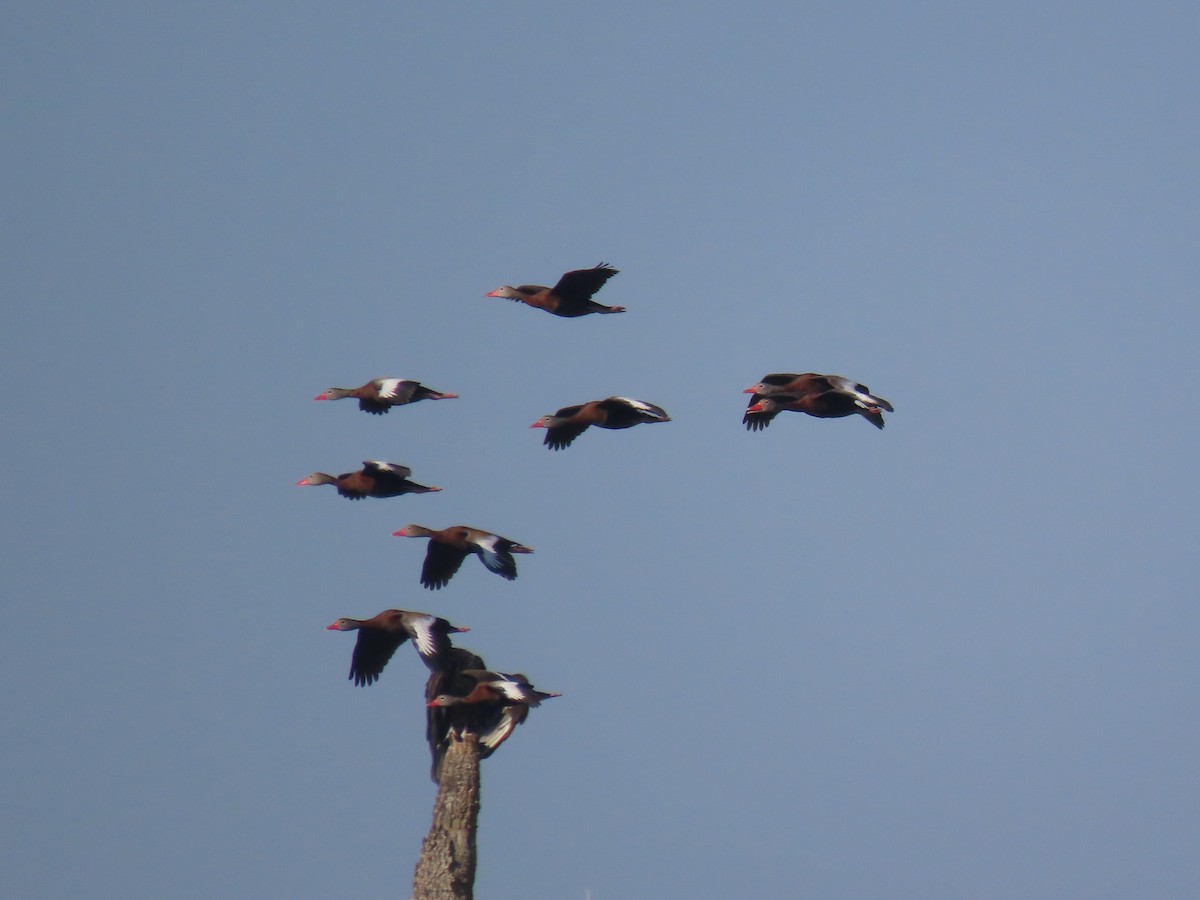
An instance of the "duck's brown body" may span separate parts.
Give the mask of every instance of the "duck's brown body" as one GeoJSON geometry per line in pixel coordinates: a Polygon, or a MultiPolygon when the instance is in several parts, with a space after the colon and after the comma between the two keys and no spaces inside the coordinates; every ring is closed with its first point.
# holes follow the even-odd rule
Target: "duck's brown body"
{"type": "Polygon", "coordinates": [[[602,262],[593,268],[570,271],[564,274],[554,287],[538,285],[502,286],[486,294],[485,297],[498,297],[514,300],[561,317],[578,317],[594,313],[607,314],[624,312],[626,308],[619,306],[606,306],[593,301],[592,297],[618,270],[602,262]]]}
{"type": "Polygon", "coordinates": [[[518,576],[513,555],[533,553],[532,549],[504,537],[469,526],[459,525],[437,530],[418,525],[409,525],[393,533],[394,536],[415,537],[426,537],[430,539],[419,582],[428,589],[435,590],[445,586],[461,566],[468,554],[476,554],[489,570],[508,580],[513,580],[518,576]]]}
{"type": "Polygon", "coordinates": [[[398,464],[367,460],[361,470],[336,476],[316,471],[297,482],[297,486],[335,485],[340,496],[355,500],[367,497],[386,498],[399,496],[410,493],[440,492],[441,487],[425,486],[406,479],[412,473],[410,468],[398,464]]]}
{"type": "Polygon", "coordinates": [[[614,430],[628,428],[638,424],[670,421],[669,415],[660,407],[643,401],[620,397],[611,397],[606,399],[562,408],[552,415],[544,416],[529,427],[548,429],[543,444],[556,451],[568,446],[590,426],[614,430]]]}

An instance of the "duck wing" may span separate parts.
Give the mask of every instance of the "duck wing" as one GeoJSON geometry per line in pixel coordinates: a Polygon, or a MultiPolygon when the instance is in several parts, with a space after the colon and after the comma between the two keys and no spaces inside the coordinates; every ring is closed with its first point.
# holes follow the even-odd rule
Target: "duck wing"
{"type": "Polygon", "coordinates": [[[890,412],[894,412],[892,405],[886,400],[871,393],[868,387],[841,376],[825,376],[832,388],[838,390],[855,395],[858,400],[864,405],[878,407],[890,412]]]}
{"type": "Polygon", "coordinates": [[[487,569],[508,580],[515,580],[517,576],[516,564],[512,554],[512,548],[519,547],[523,550],[526,548],[514,541],[492,534],[478,537],[473,541],[477,554],[487,569]]]}
{"type": "Polygon", "coordinates": [[[431,538],[421,572],[420,583],[431,591],[444,587],[461,566],[468,552],[431,538]]]}
{"type": "Polygon", "coordinates": [[[603,262],[592,268],[569,271],[562,276],[552,290],[564,304],[575,305],[582,305],[604,286],[608,279],[617,274],[618,270],[603,262]]]}
{"type": "Polygon", "coordinates": [[[377,681],[381,673],[397,650],[410,636],[403,630],[388,630],[373,628],[359,630],[353,654],[349,676],[356,686],[367,686],[377,681]]]}
{"type": "Polygon", "coordinates": [[[446,668],[453,655],[453,647],[448,633],[460,630],[445,619],[422,613],[410,613],[403,620],[403,626],[407,634],[411,638],[418,653],[427,667],[432,670],[446,668]]]}

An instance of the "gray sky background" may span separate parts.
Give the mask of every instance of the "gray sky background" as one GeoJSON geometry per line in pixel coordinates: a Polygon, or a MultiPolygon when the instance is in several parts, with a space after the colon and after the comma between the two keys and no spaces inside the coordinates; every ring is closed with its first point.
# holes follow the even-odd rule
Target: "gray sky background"
{"type": "Polygon", "coordinates": [[[9,4],[0,36],[3,187],[3,579],[0,894],[11,897],[210,898],[404,896],[432,807],[418,658],[406,649],[370,690],[345,680],[353,639],[322,626],[394,606],[435,612],[472,628],[461,644],[563,696],[544,705],[485,766],[478,895],[490,898],[826,897],[1193,897],[1200,891],[1196,554],[1197,9],[1186,3],[851,4],[265,4],[9,4]],[[761,435],[742,430],[743,388],[776,370],[853,376],[896,404],[886,430],[786,413],[761,435]],[[405,523],[479,525],[535,547],[510,584],[470,561],[443,592],[418,587],[423,544],[389,537],[405,523]],[[554,454],[527,425],[557,407],[614,393],[664,405],[673,423],[585,436],[554,454]],[[622,270],[597,298],[629,313],[567,321],[482,294],[502,283],[543,283],[603,259],[622,270]],[[403,462],[443,493],[353,504],[292,483],[314,469],[340,473],[371,457],[403,462]],[[380,375],[409,376],[462,397],[371,416],[311,396],[380,375]]]}

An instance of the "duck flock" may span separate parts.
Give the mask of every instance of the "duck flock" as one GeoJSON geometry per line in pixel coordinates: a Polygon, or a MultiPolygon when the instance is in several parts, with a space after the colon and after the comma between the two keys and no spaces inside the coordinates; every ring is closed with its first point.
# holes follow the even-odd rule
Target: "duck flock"
{"type": "MultiPolygon", "coordinates": [[[[442,760],[451,743],[470,733],[476,736],[483,759],[491,755],[527,717],[530,708],[560,694],[537,690],[524,675],[489,671],[479,655],[453,646],[450,635],[468,630],[429,613],[390,609],[364,620],[342,617],[326,627],[330,630],[358,632],[348,677],[358,686],[373,685],[400,646],[410,640],[430,672],[426,685],[427,736],[432,758],[431,778],[438,782],[442,760]]],[[[885,426],[883,412],[893,412],[893,406],[861,384],[837,375],[778,373],[766,375],[743,392],[752,394],[742,420],[748,431],[761,431],[782,411],[799,411],[818,418],[840,418],[858,414],[880,430],[885,426]]],[[[514,555],[533,553],[532,549],[516,541],[472,526],[458,525],[437,529],[411,524],[392,533],[396,536],[429,539],[419,581],[428,590],[445,588],[469,554],[475,554],[488,570],[510,581],[518,578],[514,555]]],[[[640,424],[670,422],[668,412],[653,403],[616,396],[567,406],[540,418],[529,427],[546,429],[543,445],[555,451],[569,447],[587,428],[624,429],[640,424]]],[[[619,271],[604,262],[594,267],[566,272],[553,287],[530,285],[498,287],[484,296],[510,299],[565,318],[626,312],[623,306],[604,306],[591,298],[619,271]]],[[[387,498],[442,490],[411,481],[412,469],[397,463],[367,459],[360,470],[334,476],[317,471],[295,483],[300,486],[334,485],[339,495],[348,499],[387,498]]],[[[459,395],[435,390],[414,380],[380,376],[356,388],[328,388],[313,400],[357,399],[360,410],[377,416],[417,401],[455,399],[459,395]]]]}

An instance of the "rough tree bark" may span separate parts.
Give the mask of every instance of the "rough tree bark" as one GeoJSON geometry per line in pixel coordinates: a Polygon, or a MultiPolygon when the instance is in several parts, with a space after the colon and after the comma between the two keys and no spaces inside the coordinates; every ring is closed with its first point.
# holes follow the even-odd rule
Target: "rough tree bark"
{"type": "Polygon", "coordinates": [[[434,806],[432,825],[422,844],[421,853],[414,872],[412,900],[472,900],[476,865],[475,841],[480,802],[480,753],[476,738],[468,734],[463,740],[452,742],[443,759],[439,786],[434,806]]]}

